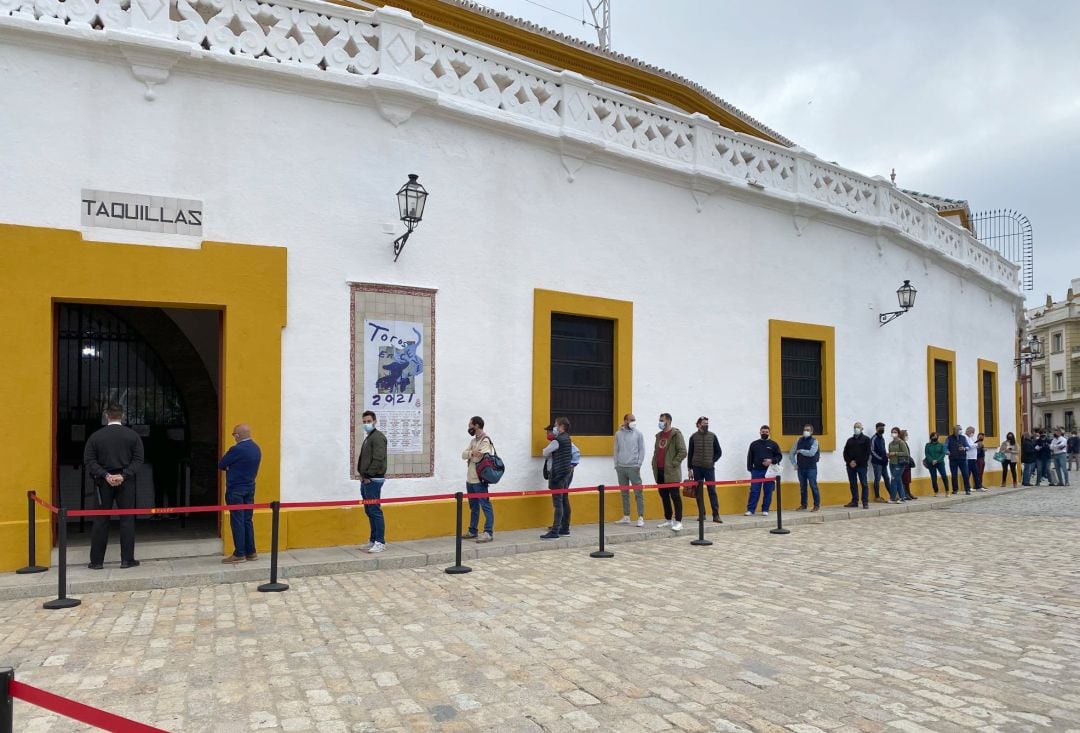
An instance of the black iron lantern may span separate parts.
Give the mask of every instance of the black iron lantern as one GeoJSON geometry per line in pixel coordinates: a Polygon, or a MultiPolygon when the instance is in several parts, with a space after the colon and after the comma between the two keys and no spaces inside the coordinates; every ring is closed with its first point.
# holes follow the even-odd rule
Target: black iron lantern
{"type": "Polygon", "coordinates": [[[900,310],[886,313],[879,314],[879,325],[883,325],[906,313],[914,304],[917,291],[911,284],[909,280],[905,280],[899,289],[896,291],[900,310]]]}
{"type": "Polygon", "coordinates": [[[397,196],[400,219],[406,224],[407,231],[394,241],[395,262],[403,249],[409,237],[422,220],[428,194],[425,188],[419,183],[417,174],[409,174],[408,180],[399,190],[396,195],[397,196]]]}
{"type": "Polygon", "coordinates": [[[1042,353],[1042,342],[1035,334],[1031,334],[1028,340],[1028,351],[1033,360],[1040,357],[1042,353]]]}

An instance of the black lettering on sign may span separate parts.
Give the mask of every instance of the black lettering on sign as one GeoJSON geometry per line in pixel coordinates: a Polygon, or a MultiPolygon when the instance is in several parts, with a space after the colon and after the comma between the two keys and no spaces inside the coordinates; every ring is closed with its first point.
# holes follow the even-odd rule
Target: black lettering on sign
{"type": "Polygon", "coordinates": [[[190,224],[195,225],[201,226],[201,210],[188,210],[188,215],[190,219],[190,224]]]}
{"type": "Polygon", "coordinates": [[[174,223],[183,223],[188,224],[188,222],[184,215],[183,210],[178,210],[174,223]]]}
{"type": "Polygon", "coordinates": [[[96,200],[90,199],[82,199],[82,203],[86,204],[86,213],[89,217],[93,215],[92,208],[96,200]]]}
{"type": "Polygon", "coordinates": [[[124,205],[118,202],[110,204],[110,213],[106,215],[112,218],[124,218],[124,205]]]}
{"type": "Polygon", "coordinates": [[[109,217],[109,213],[105,203],[101,202],[98,207],[98,209],[95,215],[98,216],[102,216],[109,217]]]}

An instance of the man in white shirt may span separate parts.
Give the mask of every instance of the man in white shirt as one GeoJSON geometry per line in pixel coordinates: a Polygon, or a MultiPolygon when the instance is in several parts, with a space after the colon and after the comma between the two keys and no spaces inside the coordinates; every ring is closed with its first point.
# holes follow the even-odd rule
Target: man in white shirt
{"type": "Polygon", "coordinates": [[[1055,470],[1057,474],[1057,484],[1067,486],[1069,485],[1069,478],[1067,458],[1068,439],[1066,438],[1063,429],[1059,428],[1054,430],[1054,437],[1051,441],[1050,445],[1051,451],[1051,458],[1055,470]]]}
{"type": "MultiPolygon", "coordinates": [[[[965,431],[967,439],[966,458],[968,469],[968,473],[976,487],[979,485],[975,480],[978,470],[977,466],[978,462],[978,448],[975,437],[976,432],[974,427],[968,426],[965,431]]],[[[965,493],[969,493],[966,485],[965,487],[965,493]]]]}

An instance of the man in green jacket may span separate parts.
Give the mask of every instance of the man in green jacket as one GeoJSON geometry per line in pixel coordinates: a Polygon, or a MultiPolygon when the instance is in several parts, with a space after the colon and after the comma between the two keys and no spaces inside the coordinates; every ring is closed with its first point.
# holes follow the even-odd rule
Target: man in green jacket
{"type": "Polygon", "coordinates": [[[945,458],[946,452],[945,445],[939,441],[939,435],[935,432],[930,435],[929,441],[924,447],[924,463],[929,470],[934,494],[938,494],[937,474],[940,473],[945,493],[949,492],[949,485],[945,467],[945,458]]]}
{"type": "MultiPolygon", "coordinates": [[[[385,435],[376,428],[377,417],[373,411],[365,411],[362,415],[363,426],[366,436],[361,448],[356,471],[361,476],[361,488],[362,498],[367,501],[380,499],[387,468],[387,441],[385,435]]],[[[385,522],[380,503],[365,503],[364,507],[370,526],[369,542],[359,548],[370,553],[379,553],[385,549],[385,522]]]]}
{"type": "MultiPolygon", "coordinates": [[[[659,416],[658,427],[659,431],[655,437],[652,467],[657,484],[670,484],[681,483],[682,479],[681,463],[687,458],[686,442],[681,432],[672,426],[672,416],[668,413],[663,413],[659,416]]],[[[670,527],[674,531],[681,531],[683,511],[680,487],[676,486],[669,488],[663,488],[659,490],[664,509],[665,521],[658,526],[662,528],[670,527]]]]}

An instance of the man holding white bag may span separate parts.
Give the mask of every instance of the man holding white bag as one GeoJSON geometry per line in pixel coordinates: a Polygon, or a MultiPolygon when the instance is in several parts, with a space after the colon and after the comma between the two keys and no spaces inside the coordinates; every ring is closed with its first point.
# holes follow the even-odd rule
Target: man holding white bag
{"type": "Polygon", "coordinates": [[[759,431],[760,438],[750,444],[747,457],[747,467],[752,479],[772,478],[772,481],[758,481],[751,483],[745,516],[754,516],[757,507],[759,497],[764,487],[764,497],[762,503],[762,516],[768,516],[774,490],[779,479],[779,472],[782,455],[779,445],[770,438],[770,429],[768,425],[762,425],[759,431]]]}

